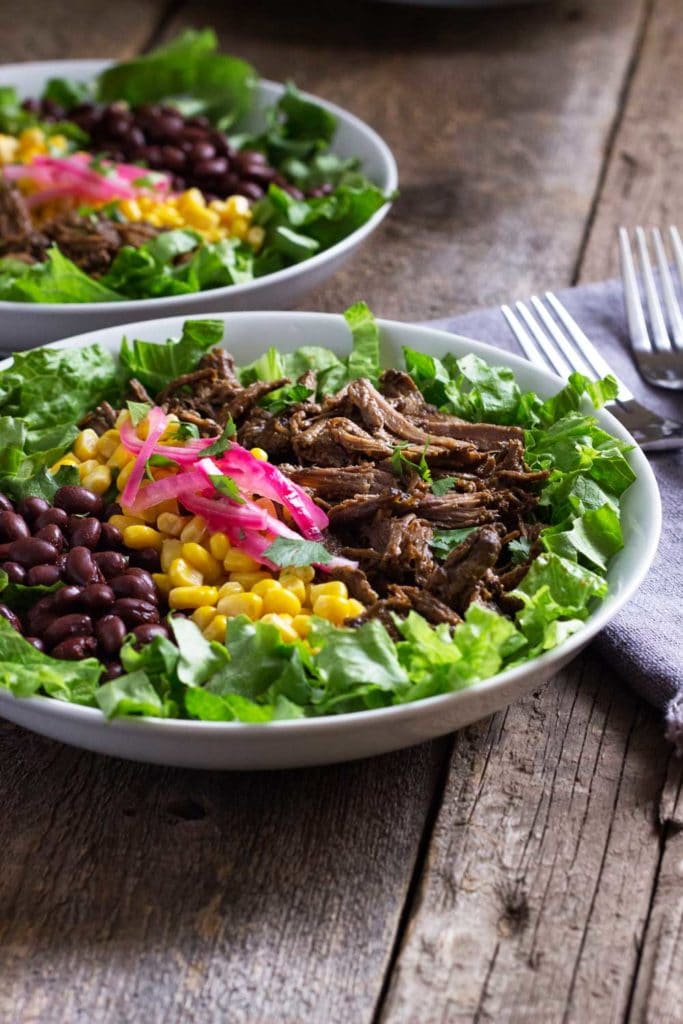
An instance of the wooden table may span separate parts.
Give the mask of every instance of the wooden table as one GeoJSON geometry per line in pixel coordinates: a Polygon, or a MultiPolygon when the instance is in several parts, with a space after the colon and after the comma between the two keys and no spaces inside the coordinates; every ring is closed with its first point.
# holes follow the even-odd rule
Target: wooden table
{"type": "MultiPolygon", "coordinates": [[[[478,1022],[681,1022],[683,821],[679,771],[662,739],[660,720],[591,652],[526,700],[452,737],[384,758],[321,770],[224,775],[153,768],[99,758],[0,724],[0,1020],[11,1022],[253,1022],[257,1024],[410,1024],[478,1022]]],[[[351,109],[379,129],[398,156],[402,195],[385,225],[352,265],[307,301],[306,308],[339,310],[362,296],[383,316],[420,320],[613,273],[616,225],[683,223],[683,36],[680,0],[575,0],[486,15],[351,3],[118,0],[112,4],[23,2],[6,9],[0,41],[1,60],[134,55],[188,25],[215,24],[226,48],[250,58],[266,77],[288,78],[351,109]]]]}

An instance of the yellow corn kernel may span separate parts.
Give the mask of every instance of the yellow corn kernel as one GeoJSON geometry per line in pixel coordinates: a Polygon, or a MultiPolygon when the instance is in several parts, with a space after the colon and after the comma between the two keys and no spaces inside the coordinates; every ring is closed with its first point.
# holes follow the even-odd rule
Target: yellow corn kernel
{"type": "Polygon", "coordinates": [[[301,603],[295,593],[279,585],[277,589],[270,589],[263,595],[264,599],[264,611],[267,613],[288,614],[293,617],[300,613],[301,609],[301,603]]]}
{"type": "Polygon", "coordinates": [[[171,588],[171,581],[166,573],[151,573],[152,577],[160,593],[167,596],[171,588]]]}
{"type": "Polygon", "coordinates": [[[123,533],[123,539],[126,546],[136,550],[138,550],[149,547],[160,551],[164,540],[163,535],[153,528],[147,525],[135,525],[126,527],[123,533]]]}
{"type": "Polygon", "coordinates": [[[186,220],[189,225],[200,231],[208,231],[212,229],[216,229],[220,223],[219,215],[210,209],[205,208],[186,213],[186,220]]]}
{"type": "Polygon", "coordinates": [[[267,452],[263,449],[258,447],[250,448],[250,454],[256,459],[262,461],[268,461],[268,456],[267,452]]]}
{"type": "Polygon", "coordinates": [[[217,611],[214,606],[204,605],[195,609],[191,616],[192,621],[197,625],[200,630],[204,631],[216,615],[217,611]]]}
{"type": "Polygon", "coordinates": [[[178,538],[189,519],[174,513],[168,512],[163,512],[157,516],[156,524],[158,529],[169,537],[178,538]]]}
{"type": "Polygon", "coordinates": [[[221,532],[216,532],[211,535],[209,541],[209,549],[212,555],[217,559],[222,562],[226,556],[230,546],[229,540],[225,534],[221,532]]]}
{"type": "Polygon", "coordinates": [[[230,224],[230,231],[231,235],[238,238],[243,242],[246,238],[250,227],[249,220],[244,216],[238,216],[233,218],[230,224]]]}
{"type": "Polygon", "coordinates": [[[112,452],[108,459],[108,464],[113,468],[123,469],[127,464],[133,462],[135,457],[132,453],[127,450],[123,444],[119,443],[112,452]]]}
{"type": "Polygon", "coordinates": [[[301,604],[305,604],[306,598],[306,586],[303,580],[298,577],[293,575],[288,572],[284,572],[280,574],[279,580],[282,586],[296,595],[301,604]]]}
{"type": "Polygon", "coordinates": [[[99,437],[94,430],[89,428],[81,431],[75,440],[73,447],[74,454],[81,460],[89,460],[97,458],[99,437]]]}
{"type": "Polygon", "coordinates": [[[224,643],[226,638],[227,624],[227,616],[217,613],[212,621],[203,631],[204,636],[206,640],[220,643],[224,643]]]}
{"type": "Polygon", "coordinates": [[[219,591],[219,599],[230,594],[245,592],[242,584],[236,581],[227,581],[220,586],[219,591]]]}
{"type": "Polygon", "coordinates": [[[160,558],[161,568],[164,573],[168,572],[173,561],[181,556],[182,544],[180,540],[167,538],[163,541],[160,558]]]}
{"type": "Polygon", "coordinates": [[[71,453],[67,453],[51,466],[50,471],[54,473],[63,466],[79,466],[80,464],[78,458],[71,453]]]}
{"type": "Polygon", "coordinates": [[[365,607],[361,602],[351,597],[347,602],[347,611],[346,618],[354,618],[360,615],[365,611],[365,607]]]}
{"type": "Polygon", "coordinates": [[[89,459],[79,465],[79,475],[81,482],[84,477],[90,473],[96,468],[100,466],[100,463],[95,459],[89,459]]]}
{"type": "MultiPolygon", "coordinates": [[[[156,506],[140,510],[136,517],[141,519],[144,524],[151,526],[155,526],[157,517],[156,506]]],[[[129,507],[122,506],[123,513],[127,515],[135,515],[129,507]]]]}
{"type": "Polygon", "coordinates": [[[192,542],[201,543],[207,531],[206,521],[201,516],[193,516],[183,529],[179,538],[184,542],[192,542]]]}
{"type": "Polygon", "coordinates": [[[228,550],[223,562],[224,567],[227,573],[235,572],[240,573],[249,573],[259,571],[259,563],[235,547],[228,550]]]}
{"type": "Polygon", "coordinates": [[[281,639],[285,642],[295,642],[299,640],[299,634],[293,626],[292,621],[285,618],[281,615],[271,612],[262,616],[260,622],[268,623],[276,627],[280,635],[281,639]]]}
{"type": "Polygon", "coordinates": [[[341,625],[347,616],[347,601],[344,597],[328,594],[323,594],[318,597],[313,604],[313,614],[327,620],[336,625],[341,625]]]}
{"type": "Polygon", "coordinates": [[[115,514],[109,518],[108,522],[123,533],[128,527],[135,525],[144,525],[143,520],[134,516],[115,514]]]}
{"type": "Polygon", "coordinates": [[[99,496],[103,495],[110,489],[112,482],[111,472],[108,467],[97,463],[95,467],[91,472],[81,479],[82,485],[88,490],[99,496]]]}
{"type": "Polygon", "coordinates": [[[120,211],[126,219],[135,223],[141,221],[143,216],[139,203],[134,199],[124,199],[119,202],[119,209],[120,211]]]}
{"type": "Polygon", "coordinates": [[[322,596],[336,596],[346,599],[348,596],[347,586],[341,581],[335,580],[320,584],[312,584],[310,587],[310,601],[313,606],[317,599],[322,596]]]}
{"type": "Polygon", "coordinates": [[[104,459],[109,459],[114,453],[120,444],[119,434],[118,430],[110,429],[99,437],[97,443],[97,452],[100,457],[104,459]]]}
{"type": "Polygon", "coordinates": [[[134,461],[132,460],[120,470],[116,479],[117,487],[120,493],[122,492],[134,467],[134,461]]]}
{"type": "Polygon", "coordinates": [[[230,195],[225,201],[225,214],[230,220],[236,216],[245,216],[249,214],[250,210],[249,202],[246,196],[238,195],[230,195]]]}
{"type": "Polygon", "coordinates": [[[14,163],[16,159],[19,144],[17,139],[11,135],[0,134],[0,164],[14,163]]]}
{"type": "Polygon", "coordinates": [[[251,227],[247,233],[247,242],[253,249],[257,250],[261,248],[265,239],[265,229],[258,225],[251,227]]]}
{"type": "Polygon", "coordinates": [[[218,612],[229,617],[233,617],[241,615],[247,615],[251,620],[256,620],[260,618],[263,607],[263,600],[259,595],[252,593],[243,593],[229,593],[219,599],[217,605],[218,612]]]}
{"type": "Polygon", "coordinates": [[[205,200],[203,195],[199,189],[195,188],[191,188],[180,194],[177,198],[177,203],[178,209],[184,213],[199,209],[205,208],[205,200]]]}
{"type": "Polygon", "coordinates": [[[241,573],[235,572],[230,574],[229,578],[230,582],[236,582],[240,583],[244,590],[251,590],[255,584],[261,581],[270,579],[272,577],[266,572],[261,572],[241,573]]]}
{"type": "Polygon", "coordinates": [[[220,578],[222,574],[222,570],[221,563],[215,559],[207,549],[194,542],[187,542],[182,544],[182,557],[192,566],[201,572],[206,582],[211,583],[217,582],[220,578]]]}
{"type": "MultiPolygon", "coordinates": [[[[204,582],[202,573],[191,565],[183,557],[176,557],[171,563],[167,571],[173,587],[180,588],[201,586],[204,582]]],[[[212,603],[210,602],[201,602],[204,603],[212,603]]]]}
{"type": "Polygon", "coordinates": [[[176,586],[171,589],[168,596],[169,606],[174,609],[194,609],[215,603],[218,598],[218,591],[216,587],[196,585],[186,585],[182,586],[176,586]]]}
{"type": "Polygon", "coordinates": [[[126,422],[130,419],[130,414],[127,409],[119,412],[115,421],[115,428],[118,429],[126,422]]]}
{"type": "Polygon", "coordinates": [[[252,592],[257,594],[263,598],[271,589],[279,590],[283,588],[279,581],[272,578],[268,578],[257,582],[252,588],[252,592]]]}
{"type": "Polygon", "coordinates": [[[315,576],[315,569],[311,566],[304,566],[300,567],[291,567],[287,568],[286,573],[289,577],[289,575],[300,578],[305,583],[311,583],[315,576]]]}
{"type": "Polygon", "coordinates": [[[297,614],[292,621],[292,626],[300,638],[306,638],[309,634],[312,627],[311,620],[311,616],[307,614],[297,614]]]}

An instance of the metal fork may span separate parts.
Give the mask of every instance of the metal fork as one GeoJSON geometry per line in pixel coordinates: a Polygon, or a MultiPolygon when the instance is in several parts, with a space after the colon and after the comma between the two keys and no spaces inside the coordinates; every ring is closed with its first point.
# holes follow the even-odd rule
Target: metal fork
{"type": "MultiPolygon", "coordinates": [[[[657,290],[645,232],[641,227],[637,227],[635,233],[644,290],[651,328],[651,335],[647,326],[628,231],[622,227],[619,231],[619,247],[626,308],[632,347],[638,367],[643,377],[653,385],[671,389],[683,389],[683,319],[661,233],[656,227],[651,233],[659,271],[661,290],[670,328],[670,334],[657,290]]],[[[679,278],[683,285],[683,243],[677,229],[671,225],[669,233],[679,278]]]]}
{"type": "Polygon", "coordinates": [[[683,424],[660,416],[638,403],[632,393],[612,370],[567,310],[553,293],[545,292],[546,305],[535,295],[530,300],[536,317],[525,303],[516,302],[515,311],[506,305],[500,308],[528,360],[533,364],[545,370],[549,367],[566,381],[572,371],[578,371],[593,381],[611,374],[617,381],[618,391],[617,399],[606,404],[610,411],[626,428],[644,450],[661,450],[683,448],[683,424]]]}

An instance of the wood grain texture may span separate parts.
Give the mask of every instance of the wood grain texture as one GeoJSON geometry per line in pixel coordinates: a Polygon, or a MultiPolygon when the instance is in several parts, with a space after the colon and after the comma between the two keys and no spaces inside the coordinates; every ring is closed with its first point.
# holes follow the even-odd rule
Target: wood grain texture
{"type": "Polygon", "coordinates": [[[79,753],[5,725],[0,728],[0,1020],[19,1024],[61,1024],[65,1021],[168,1022],[287,1024],[370,1021],[381,984],[443,754],[443,745],[434,744],[362,764],[306,771],[259,774],[192,773],[139,766],[79,753]]]}
{"type": "Polygon", "coordinates": [[[369,122],[386,138],[398,160],[401,196],[386,223],[347,268],[305,300],[305,308],[337,311],[364,297],[380,315],[409,320],[426,319],[499,302],[547,286],[569,283],[593,197],[620,89],[642,15],[645,0],[602,0],[598,3],[557,2],[515,10],[479,14],[351,2],[341,4],[298,2],[296,18],[290,5],[270,0],[249,3],[199,1],[186,6],[168,25],[168,34],[182,25],[215,24],[225,46],[251,59],[263,74],[280,80],[292,77],[305,88],[345,106],[369,122]]]}
{"type": "Polygon", "coordinates": [[[0,63],[34,60],[132,56],[143,48],[154,34],[169,4],[169,0],[117,0],[113,3],[94,3],[90,0],[68,0],[62,4],[50,0],[22,0],[20,5],[1,0],[2,26],[0,33],[0,63]]]}
{"type": "Polygon", "coordinates": [[[609,164],[581,270],[582,280],[598,280],[619,274],[616,236],[618,227],[683,225],[683,105],[683,48],[681,44],[681,25],[683,17],[680,0],[654,0],[647,30],[634,70],[627,103],[613,146],[609,164]]]}
{"type": "Polygon", "coordinates": [[[603,1022],[623,1019],[637,958],[637,944],[647,913],[659,856],[653,813],[668,761],[658,716],[629,695],[593,657],[576,662],[548,687],[488,721],[456,736],[449,778],[421,888],[381,1020],[390,1024],[413,1021],[417,1005],[422,1023],[471,1021],[524,1022],[603,1022]]]}

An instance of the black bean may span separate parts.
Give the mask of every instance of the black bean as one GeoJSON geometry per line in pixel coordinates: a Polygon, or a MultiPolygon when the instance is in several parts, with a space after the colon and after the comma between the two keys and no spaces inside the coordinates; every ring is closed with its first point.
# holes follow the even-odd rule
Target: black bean
{"type": "Polygon", "coordinates": [[[0,540],[6,542],[13,541],[19,538],[26,538],[30,536],[30,531],[26,522],[20,515],[15,512],[9,511],[2,511],[0,514],[0,540]]]}
{"type": "Polygon", "coordinates": [[[216,151],[214,146],[206,140],[202,140],[194,143],[188,154],[189,157],[193,162],[200,161],[210,160],[216,156],[216,151]]]}
{"type": "Polygon", "coordinates": [[[67,526],[68,518],[68,514],[64,509],[52,507],[39,515],[34,524],[34,529],[39,530],[48,525],[55,524],[61,529],[67,526]]]}
{"type": "Polygon", "coordinates": [[[4,542],[0,544],[0,560],[8,560],[10,557],[9,553],[11,546],[11,542],[4,542]]]}
{"type": "Polygon", "coordinates": [[[219,177],[227,172],[228,168],[228,160],[224,157],[214,157],[214,158],[195,162],[192,169],[194,174],[199,178],[204,179],[219,177]]]}
{"type": "Polygon", "coordinates": [[[141,576],[137,576],[129,574],[125,574],[117,577],[111,580],[111,588],[117,598],[138,598],[144,601],[152,603],[156,603],[157,597],[155,585],[151,579],[148,580],[141,576]]]}
{"type": "Polygon", "coordinates": [[[15,561],[27,568],[43,564],[55,564],[59,554],[58,550],[50,543],[37,537],[24,537],[12,542],[10,549],[10,560],[15,561]]]}
{"type": "Polygon", "coordinates": [[[93,635],[93,624],[89,615],[77,613],[73,613],[56,618],[44,631],[42,637],[48,649],[70,636],[82,636],[93,635]]]}
{"type": "MultiPolygon", "coordinates": [[[[162,147],[161,152],[161,156],[164,168],[173,172],[181,171],[185,167],[186,161],[186,156],[182,149],[176,146],[171,146],[167,145],[162,147]]],[[[213,149],[210,154],[213,155],[213,149]]]]}
{"type": "Polygon", "coordinates": [[[147,623],[134,628],[133,633],[138,644],[143,644],[150,643],[156,636],[169,637],[169,632],[167,627],[160,623],[147,623]]]}
{"type": "Polygon", "coordinates": [[[70,540],[73,546],[81,546],[86,547],[92,550],[97,546],[101,534],[102,526],[99,520],[92,516],[79,517],[77,516],[70,516],[68,528],[70,540]]]}
{"type": "Polygon", "coordinates": [[[120,676],[123,674],[123,668],[120,662],[111,662],[106,665],[105,672],[105,677],[107,680],[111,680],[120,676]]]}
{"type": "Polygon", "coordinates": [[[128,627],[131,628],[147,623],[159,622],[159,612],[156,606],[149,602],[135,598],[120,598],[114,604],[112,610],[115,615],[119,616],[128,627]]]}
{"type": "Polygon", "coordinates": [[[102,523],[98,546],[102,551],[107,551],[122,545],[123,541],[122,533],[118,528],[108,523],[102,523]]]}
{"type": "Polygon", "coordinates": [[[58,566],[54,564],[42,564],[30,568],[26,576],[26,583],[30,586],[51,586],[60,580],[60,570],[58,566]]]}
{"type": "Polygon", "coordinates": [[[66,540],[59,526],[54,523],[50,523],[37,530],[34,536],[38,539],[46,541],[61,552],[66,545],[66,540]]]}
{"type": "Polygon", "coordinates": [[[25,640],[33,646],[39,651],[44,652],[45,648],[44,642],[38,637],[30,636],[26,636],[25,640]]]}
{"type": "Polygon", "coordinates": [[[160,117],[154,126],[154,131],[158,133],[157,137],[161,139],[172,139],[183,131],[185,126],[182,116],[175,112],[167,112],[161,117],[160,117]]]}
{"type": "Polygon", "coordinates": [[[112,588],[106,584],[99,583],[92,584],[84,588],[81,594],[81,603],[83,607],[88,613],[97,614],[101,614],[112,606],[117,596],[112,588]]]}
{"type": "Polygon", "coordinates": [[[54,505],[65,510],[68,514],[98,514],[102,511],[103,503],[101,498],[85,488],[77,485],[64,485],[57,490],[54,499],[54,505]]]}
{"type": "Polygon", "coordinates": [[[136,576],[144,579],[150,587],[154,588],[155,586],[151,573],[147,570],[141,567],[132,566],[127,569],[126,574],[130,576],[136,576]]]}
{"type": "Polygon", "coordinates": [[[22,627],[21,622],[17,615],[8,607],[4,604],[0,604],[0,616],[6,619],[15,630],[20,633],[22,632],[22,627]]]}
{"type": "Polygon", "coordinates": [[[118,515],[122,514],[122,506],[117,502],[110,502],[105,508],[103,512],[103,517],[106,521],[113,515],[118,515]]]}
{"type": "Polygon", "coordinates": [[[58,659],[67,660],[81,660],[90,656],[94,655],[97,649],[97,642],[93,636],[71,636],[62,641],[51,650],[51,656],[58,659]]]}
{"type": "Polygon", "coordinates": [[[246,172],[249,168],[257,166],[261,167],[267,165],[266,155],[257,150],[241,150],[235,156],[235,161],[239,169],[246,172]]]}
{"type": "Polygon", "coordinates": [[[17,504],[16,511],[25,518],[28,523],[34,523],[38,516],[49,509],[50,505],[45,499],[35,496],[29,496],[20,500],[17,504]]]}
{"type": "Polygon", "coordinates": [[[153,572],[159,571],[159,552],[154,548],[149,547],[134,551],[130,556],[137,566],[153,572]]]}
{"type": "Polygon", "coordinates": [[[5,494],[0,492],[0,511],[13,511],[13,506],[11,501],[5,494]]]}
{"type": "Polygon", "coordinates": [[[181,135],[183,142],[189,142],[193,143],[204,140],[206,137],[206,130],[200,126],[188,124],[183,127],[181,135]]]}
{"type": "Polygon", "coordinates": [[[140,150],[144,148],[147,141],[144,133],[140,127],[136,125],[134,125],[129,128],[125,141],[132,150],[140,150]]]}
{"type": "Polygon", "coordinates": [[[121,618],[114,614],[109,614],[99,619],[95,624],[95,633],[101,650],[104,655],[112,655],[117,653],[120,649],[127,632],[126,626],[121,618]]]}
{"type": "Polygon", "coordinates": [[[209,118],[203,115],[196,115],[186,119],[185,123],[189,126],[196,126],[205,129],[210,129],[211,125],[209,118]]]}
{"type": "Polygon", "coordinates": [[[106,579],[110,579],[123,573],[127,567],[127,560],[126,556],[118,552],[112,551],[106,551],[102,552],[97,552],[92,556],[95,562],[106,579]]]}
{"type": "Polygon", "coordinates": [[[68,553],[65,570],[65,578],[70,582],[82,586],[86,586],[92,583],[99,582],[100,573],[90,550],[83,546],[76,546],[68,553]]]}
{"type": "Polygon", "coordinates": [[[6,573],[9,581],[14,583],[23,584],[26,579],[26,571],[19,563],[7,561],[0,564],[0,568],[6,573]]]}
{"type": "Polygon", "coordinates": [[[255,200],[261,198],[264,194],[264,188],[252,181],[242,181],[238,188],[238,192],[250,199],[255,200]]]}

